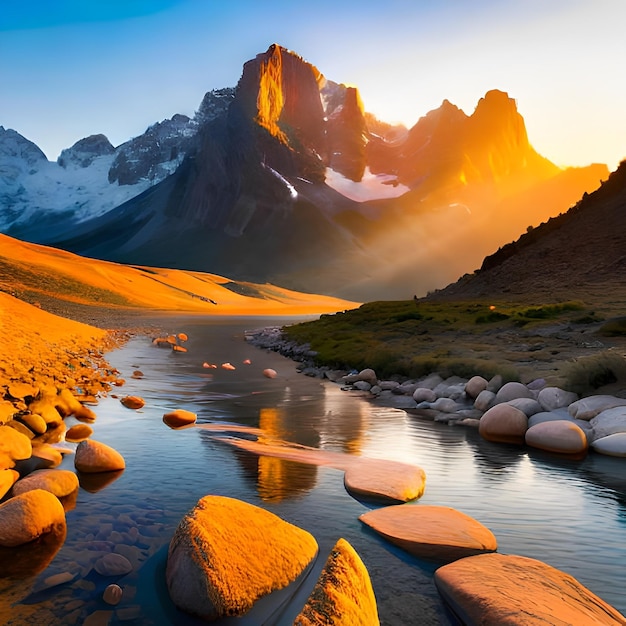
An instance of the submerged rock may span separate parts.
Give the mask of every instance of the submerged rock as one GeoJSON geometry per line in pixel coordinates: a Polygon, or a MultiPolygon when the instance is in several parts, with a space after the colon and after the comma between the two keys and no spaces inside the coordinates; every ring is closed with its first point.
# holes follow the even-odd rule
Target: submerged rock
{"type": "Polygon", "coordinates": [[[454,614],[465,626],[486,625],[530,626],[595,624],[605,626],[626,624],[626,618],[570,575],[537,560],[521,556],[494,554],[485,554],[465,558],[437,569],[434,578],[437,589],[454,614]]]}
{"type": "Polygon", "coordinates": [[[208,620],[226,616],[244,615],[258,599],[293,582],[304,570],[316,555],[318,547],[314,537],[306,531],[286,522],[274,514],[239,500],[221,496],[205,496],[181,520],[170,543],[166,569],[166,580],[171,599],[179,609],[208,620]]]}
{"type": "Polygon", "coordinates": [[[418,466],[394,461],[362,458],[345,468],[344,483],[347,491],[356,497],[371,500],[397,502],[407,502],[421,497],[424,493],[426,477],[424,470],[418,466]]]}
{"type": "Polygon", "coordinates": [[[361,515],[359,520],[390,541],[417,557],[448,562],[458,559],[486,552],[494,552],[497,548],[497,540],[490,530],[472,517],[450,507],[421,505],[410,505],[390,506],[370,511],[361,515]]]}

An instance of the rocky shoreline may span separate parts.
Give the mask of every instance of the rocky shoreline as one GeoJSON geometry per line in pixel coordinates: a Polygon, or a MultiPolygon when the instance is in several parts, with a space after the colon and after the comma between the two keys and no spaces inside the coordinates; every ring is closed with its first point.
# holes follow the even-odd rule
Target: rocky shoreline
{"type": "Polygon", "coordinates": [[[477,428],[481,436],[489,441],[525,445],[553,453],[580,458],[590,451],[615,457],[626,457],[626,398],[606,394],[583,397],[561,388],[547,385],[544,379],[536,379],[526,384],[518,382],[505,382],[499,374],[488,380],[480,376],[467,379],[456,376],[444,379],[435,372],[418,380],[395,377],[379,381],[374,370],[369,368],[358,371],[338,370],[315,364],[316,352],[308,345],[302,345],[288,339],[279,326],[273,326],[248,331],[245,336],[247,342],[261,349],[277,352],[298,363],[297,370],[305,375],[328,380],[339,385],[346,391],[359,391],[373,402],[402,409],[417,417],[447,424],[477,428]]]}

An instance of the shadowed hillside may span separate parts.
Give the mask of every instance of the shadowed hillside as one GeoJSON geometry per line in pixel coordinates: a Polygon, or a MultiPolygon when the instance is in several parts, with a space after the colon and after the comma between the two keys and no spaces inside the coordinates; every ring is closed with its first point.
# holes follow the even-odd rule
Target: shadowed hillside
{"type": "Polygon", "coordinates": [[[574,297],[586,300],[624,300],[626,295],[626,175],[626,161],[623,161],[597,191],[586,195],[566,213],[550,219],[536,228],[530,229],[517,240],[502,247],[495,253],[485,258],[479,271],[465,277],[432,295],[433,299],[457,299],[493,297],[521,298],[530,296],[550,301],[574,297]]]}

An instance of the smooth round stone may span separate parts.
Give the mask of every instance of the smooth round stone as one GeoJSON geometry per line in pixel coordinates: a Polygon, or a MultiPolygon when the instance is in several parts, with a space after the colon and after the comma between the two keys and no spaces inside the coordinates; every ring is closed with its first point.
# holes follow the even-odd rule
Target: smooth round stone
{"type": "Polygon", "coordinates": [[[94,563],[94,568],[100,575],[107,576],[113,576],[124,575],[132,571],[132,566],[129,560],[125,557],[119,554],[114,553],[110,553],[103,556],[94,563]]]}
{"type": "Polygon", "coordinates": [[[534,398],[533,392],[527,388],[524,384],[517,382],[508,382],[501,387],[496,394],[496,403],[507,402],[519,398],[534,398]]]}
{"type": "Polygon", "coordinates": [[[86,439],[90,437],[93,433],[93,429],[89,425],[85,424],[76,424],[68,429],[65,436],[66,441],[70,442],[77,443],[86,439]]]}
{"type": "Polygon", "coordinates": [[[28,437],[11,427],[2,425],[0,428],[0,469],[8,469],[14,466],[16,460],[22,460],[27,459],[31,456],[32,450],[32,444],[28,437]]]}
{"type": "Polygon", "coordinates": [[[141,408],[145,405],[145,401],[141,398],[137,396],[124,396],[120,401],[125,407],[131,409],[136,410],[141,408]]]}
{"type": "Polygon", "coordinates": [[[539,393],[537,399],[543,410],[548,411],[554,410],[560,408],[566,407],[578,400],[578,395],[575,393],[567,391],[557,387],[544,387],[539,393]]]}
{"type": "Polygon", "coordinates": [[[620,406],[626,406],[626,399],[608,395],[597,395],[583,398],[574,402],[569,405],[568,410],[571,416],[577,419],[587,420],[591,419],[600,413],[608,409],[620,406]]]}
{"type": "Polygon", "coordinates": [[[424,470],[418,466],[394,461],[363,458],[346,469],[344,476],[344,484],[348,492],[358,498],[378,501],[405,502],[417,499],[424,494],[426,476],[424,470]]]}
{"type": "Polygon", "coordinates": [[[597,439],[591,443],[592,450],[605,455],[619,457],[626,457],[626,433],[620,432],[597,439]]]}
{"type": "Polygon", "coordinates": [[[0,546],[13,547],[27,543],[54,529],[64,528],[66,524],[64,509],[59,499],[48,491],[37,489],[11,498],[0,505],[0,546]]]}
{"type": "Polygon", "coordinates": [[[551,452],[570,454],[578,454],[587,450],[588,446],[587,437],[582,429],[571,421],[565,420],[554,420],[539,423],[531,427],[526,431],[525,438],[526,444],[535,448],[551,452]]]}
{"type": "Polygon", "coordinates": [[[432,390],[427,388],[418,387],[413,394],[413,399],[418,403],[422,402],[426,402],[431,403],[436,401],[437,397],[436,393],[432,390]]]}
{"type": "Polygon", "coordinates": [[[197,416],[195,413],[181,409],[176,410],[163,415],[163,422],[172,428],[180,428],[192,424],[196,422],[197,416]]]}
{"type": "Polygon", "coordinates": [[[358,375],[359,380],[367,382],[371,385],[377,384],[377,378],[376,374],[374,370],[370,368],[367,368],[360,371],[358,375]]]}
{"type": "Polygon", "coordinates": [[[472,517],[450,507],[418,504],[419,505],[397,505],[373,510],[361,515],[358,519],[390,541],[417,557],[447,562],[482,553],[495,551],[497,547],[497,540],[491,531],[472,517]]]}
{"type": "Polygon", "coordinates": [[[268,378],[272,379],[277,377],[277,371],[271,368],[267,368],[263,370],[263,375],[268,378]]]}
{"type": "Polygon", "coordinates": [[[315,538],[308,532],[283,520],[269,511],[236,499],[220,496],[204,496],[181,520],[169,545],[165,577],[171,599],[178,608],[208,621],[227,616],[239,616],[249,611],[257,600],[292,583],[304,570],[317,554],[318,547],[315,538]]]}
{"type": "Polygon", "coordinates": [[[40,435],[46,432],[47,429],[47,425],[44,419],[40,415],[32,413],[28,413],[20,417],[20,419],[31,431],[37,435],[40,435]]]}
{"type": "Polygon", "coordinates": [[[482,411],[486,411],[494,405],[496,396],[492,391],[485,389],[479,393],[474,402],[474,407],[478,410],[482,411]]]}
{"type": "Polygon", "coordinates": [[[342,624],[353,626],[377,626],[379,622],[376,600],[368,571],[356,551],[345,539],[341,538],[332,549],[318,580],[310,596],[302,610],[293,623],[306,625],[325,624],[342,624]]]}
{"type": "Polygon", "coordinates": [[[531,417],[533,415],[542,411],[542,407],[535,399],[531,398],[517,398],[506,403],[522,411],[527,417],[531,417]]]}
{"type": "Polygon", "coordinates": [[[107,604],[112,605],[116,605],[120,602],[122,598],[123,592],[121,587],[115,584],[110,584],[112,585],[107,586],[103,594],[103,599],[107,604]]]}
{"type": "Polygon", "coordinates": [[[19,478],[19,473],[12,469],[4,469],[0,471],[0,500],[10,490],[13,485],[19,478]]]}
{"type": "Polygon", "coordinates": [[[54,469],[41,469],[31,473],[17,482],[13,487],[13,494],[18,495],[34,489],[43,489],[58,497],[64,497],[74,492],[79,486],[78,478],[74,472],[68,470],[54,469]]]}
{"type": "Polygon", "coordinates": [[[487,389],[488,381],[483,377],[478,375],[469,379],[465,386],[465,391],[467,395],[471,398],[476,399],[481,392],[487,389]]]}
{"type": "Polygon", "coordinates": [[[125,461],[121,454],[111,447],[101,442],[90,440],[86,440],[79,443],[76,449],[74,461],[76,469],[81,472],[88,473],[96,473],[121,470],[125,468],[125,461]]]}
{"type": "Polygon", "coordinates": [[[485,412],[480,420],[479,433],[484,439],[494,442],[519,444],[524,442],[524,437],[527,429],[528,419],[524,413],[518,409],[506,403],[501,403],[494,406],[485,412]]]}
{"type": "Polygon", "coordinates": [[[616,407],[604,410],[589,421],[592,428],[591,435],[592,440],[598,439],[621,432],[626,432],[626,407],[616,407]]]}
{"type": "Polygon", "coordinates": [[[501,625],[514,626],[581,625],[624,626],[626,619],[616,610],[568,574],[537,560],[521,556],[494,553],[468,557],[440,567],[435,571],[434,580],[439,593],[461,623],[467,626],[501,625]]]}

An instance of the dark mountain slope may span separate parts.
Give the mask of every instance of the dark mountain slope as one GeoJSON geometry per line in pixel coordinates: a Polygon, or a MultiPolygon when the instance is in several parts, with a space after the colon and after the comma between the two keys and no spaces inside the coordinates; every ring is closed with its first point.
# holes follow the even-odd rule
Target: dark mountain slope
{"type": "Polygon", "coordinates": [[[599,295],[604,299],[623,298],[626,291],[626,161],[624,161],[594,193],[587,194],[570,210],[529,231],[517,240],[502,247],[494,254],[485,258],[481,268],[475,274],[463,276],[459,281],[432,295],[436,299],[494,298],[498,297],[519,298],[529,294],[549,302],[568,299],[596,300],[599,295]]]}

